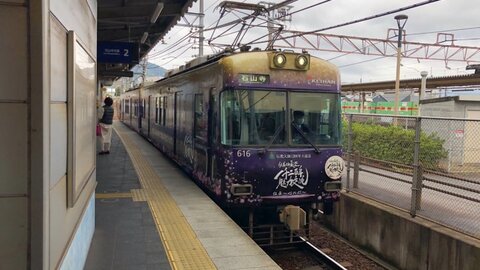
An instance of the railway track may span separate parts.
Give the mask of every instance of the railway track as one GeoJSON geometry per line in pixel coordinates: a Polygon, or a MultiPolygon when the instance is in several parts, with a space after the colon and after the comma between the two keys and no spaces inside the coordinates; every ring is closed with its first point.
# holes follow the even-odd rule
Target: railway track
{"type": "Polygon", "coordinates": [[[347,269],[338,262],[305,238],[297,235],[292,243],[286,244],[264,247],[265,251],[277,262],[281,268],[287,270],[300,269],[317,269],[340,270],[345,270],[347,269]]]}
{"type": "Polygon", "coordinates": [[[361,270],[365,269],[376,270],[381,270],[392,269],[389,265],[378,259],[356,248],[338,236],[324,228],[321,224],[315,222],[311,224],[309,237],[297,234],[281,244],[266,246],[262,247],[282,269],[287,270],[347,269],[352,270],[361,270]]]}
{"type": "Polygon", "coordinates": [[[330,268],[328,269],[335,270],[345,270],[348,269],[344,267],[338,262],[329,256],[324,252],[311,243],[306,240],[305,238],[301,237],[298,238],[301,240],[297,245],[299,248],[311,254],[316,259],[330,268]]]}

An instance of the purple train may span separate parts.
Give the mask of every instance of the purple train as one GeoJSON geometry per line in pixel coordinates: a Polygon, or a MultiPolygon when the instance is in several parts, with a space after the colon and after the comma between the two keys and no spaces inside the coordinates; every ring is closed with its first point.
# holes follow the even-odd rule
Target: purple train
{"type": "Polygon", "coordinates": [[[342,158],[341,141],[341,116],[339,71],[332,64],[304,53],[273,51],[254,51],[250,52],[228,53],[194,60],[150,86],[125,92],[121,98],[121,121],[141,134],[188,172],[220,205],[229,209],[248,208],[251,226],[254,213],[266,213],[260,209],[269,209],[276,215],[288,206],[304,213],[287,213],[283,218],[298,217],[296,221],[286,221],[291,228],[302,224],[302,215],[323,206],[324,214],[331,212],[333,204],[338,198],[341,187],[341,176],[345,166],[342,158]]]}

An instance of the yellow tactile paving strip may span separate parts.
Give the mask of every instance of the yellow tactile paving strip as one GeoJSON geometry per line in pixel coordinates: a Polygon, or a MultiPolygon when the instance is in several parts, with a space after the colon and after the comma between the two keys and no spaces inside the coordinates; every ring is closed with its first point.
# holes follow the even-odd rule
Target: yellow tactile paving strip
{"type": "Polygon", "coordinates": [[[126,198],[131,198],[132,196],[132,194],[130,193],[96,193],[95,196],[96,199],[109,199],[126,198]]]}
{"type": "Polygon", "coordinates": [[[147,201],[147,199],[145,191],[142,189],[131,189],[132,196],[132,200],[136,202],[143,201],[147,201]]]}
{"type": "Polygon", "coordinates": [[[217,269],[194,232],[166,188],[163,185],[160,178],[150,164],[147,158],[145,158],[127,133],[114,128],[121,139],[131,159],[137,173],[155,222],[169,259],[172,269],[178,270],[189,269],[195,270],[204,269],[217,269]]]}

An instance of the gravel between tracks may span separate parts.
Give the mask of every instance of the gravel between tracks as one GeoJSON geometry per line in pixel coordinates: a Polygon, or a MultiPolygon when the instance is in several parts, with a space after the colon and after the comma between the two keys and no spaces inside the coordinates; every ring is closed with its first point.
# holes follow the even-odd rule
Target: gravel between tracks
{"type": "MultiPolygon", "coordinates": [[[[313,222],[311,229],[311,233],[310,242],[350,270],[384,270],[386,269],[362,254],[326,230],[319,224],[317,222],[313,222]]],[[[324,269],[315,260],[298,251],[292,251],[285,250],[272,253],[270,255],[283,270],[324,269]]]]}

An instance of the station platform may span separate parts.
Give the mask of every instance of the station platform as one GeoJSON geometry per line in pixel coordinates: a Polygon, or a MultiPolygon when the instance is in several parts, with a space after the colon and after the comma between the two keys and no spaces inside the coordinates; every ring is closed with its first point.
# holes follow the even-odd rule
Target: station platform
{"type": "Polygon", "coordinates": [[[84,269],[242,269],[281,269],[275,262],[190,179],[180,169],[140,136],[119,122],[115,122],[110,155],[97,155],[97,182],[95,206],[96,228],[84,269]]]}

